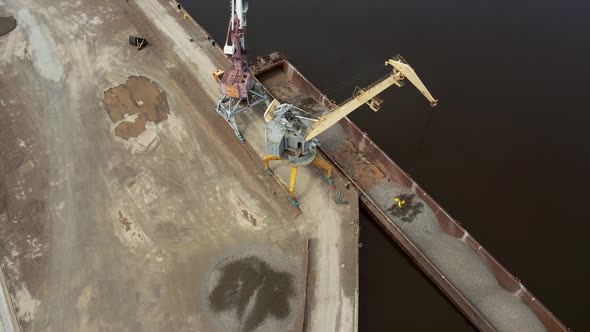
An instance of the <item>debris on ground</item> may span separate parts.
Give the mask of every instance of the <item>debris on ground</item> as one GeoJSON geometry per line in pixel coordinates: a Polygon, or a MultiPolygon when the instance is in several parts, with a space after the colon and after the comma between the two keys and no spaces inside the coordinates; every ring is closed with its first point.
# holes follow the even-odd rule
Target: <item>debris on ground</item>
{"type": "Polygon", "coordinates": [[[344,199],[344,195],[339,190],[335,189],[334,189],[332,190],[334,195],[333,198],[334,202],[338,205],[347,205],[350,203],[344,199]]]}

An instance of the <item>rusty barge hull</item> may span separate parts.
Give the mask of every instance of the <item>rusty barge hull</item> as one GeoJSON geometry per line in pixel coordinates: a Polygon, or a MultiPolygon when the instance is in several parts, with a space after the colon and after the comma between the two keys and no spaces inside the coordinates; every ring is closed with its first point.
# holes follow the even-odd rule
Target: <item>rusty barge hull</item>
{"type": "MultiPolygon", "coordinates": [[[[320,136],[321,151],[348,179],[359,191],[361,204],[387,233],[392,238],[396,241],[413,260],[453,302],[477,328],[483,331],[525,330],[568,331],[567,327],[556,317],[476,240],[361,130],[349,118],[345,118],[320,136]],[[428,223],[428,216],[432,224],[432,229],[440,231],[440,236],[433,238],[424,238],[422,234],[399,220],[387,209],[387,197],[391,200],[396,193],[412,193],[424,207],[426,218],[415,222],[428,223]],[[467,280],[476,277],[459,275],[437,251],[446,250],[445,246],[454,248],[449,251],[470,262],[465,273],[482,276],[477,280],[467,280]],[[428,241],[434,242],[442,239],[442,244],[433,249],[428,241]],[[511,320],[505,316],[521,315],[511,320]],[[489,291],[484,293],[477,288],[489,291]]],[[[320,114],[334,109],[338,105],[319,90],[281,54],[276,52],[259,58],[251,64],[251,70],[270,95],[282,102],[288,102],[320,114]]]]}

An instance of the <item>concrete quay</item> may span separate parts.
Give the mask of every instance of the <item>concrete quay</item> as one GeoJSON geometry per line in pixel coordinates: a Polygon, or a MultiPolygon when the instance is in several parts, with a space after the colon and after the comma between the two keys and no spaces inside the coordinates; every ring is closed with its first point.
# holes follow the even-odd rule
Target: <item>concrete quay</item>
{"type": "MultiPolygon", "coordinates": [[[[264,121],[255,110],[240,118],[248,144],[241,144],[212,108],[220,94],[211,74],[214,68],[227,68],[230,62],[208,41],[206,32],[169,1],[60,1],[0,0],[0,16],[14,16],[17,26],[0,37],[0,267],[6,278],[9,308],[13,307],[19,331],[312,331],[356,331],[358,203],[356,190],[342,191],[349,205],[335,204],[332,191],[312,168],[301,171],[298,180],[302,213],[298,213],[280,193],[278,187],[263,170],[260,158],[264,121]],[[140,52],[128,44],[129,35],[145,37],[150,44],[140,52]]],[[[334,180],[340,189],[345,181],[337,173],[334,180]]]]}

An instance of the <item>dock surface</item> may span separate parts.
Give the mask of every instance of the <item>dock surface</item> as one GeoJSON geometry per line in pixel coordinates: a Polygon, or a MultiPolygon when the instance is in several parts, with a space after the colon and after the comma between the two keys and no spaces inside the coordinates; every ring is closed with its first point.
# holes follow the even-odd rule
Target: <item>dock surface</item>
{"type": "MultiPolygon", "coordinates": [[[[298,179],[302,214],[294,209],[263,169],[260,157],[264,123],[259,110],[253,110],[240,119],[248,144],[241,144],[212,107],[221,93],[211,74],[215,68],[228,68],[229,62],[207,38],[207,34],[171,2],[162,0],[79,2],[1,0],[0,13],[16,17],[17,27],[0,38],[0,255],[0,267],[6,278],[8,301],[15,311],[19,331],[239,331],[356,331],[358,204],[356,190],[341,191],[348,204],[336,204],[333,191],[312,168],[301,171],[298,179]],[[146,38],[149,46],[140,51],[127,43],[130,35],[146,38]]],[[[334,179],[340,189],[346,181],[337,174],[334,179]]]]}

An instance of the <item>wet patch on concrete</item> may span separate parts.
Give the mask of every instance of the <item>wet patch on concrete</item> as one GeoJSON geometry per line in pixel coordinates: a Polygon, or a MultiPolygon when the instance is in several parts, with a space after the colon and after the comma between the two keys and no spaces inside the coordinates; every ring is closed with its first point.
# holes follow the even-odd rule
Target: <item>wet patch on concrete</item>
{"type": "Polygon", "coordinates": [[[230,262],[221,268],[221,276],[209,297],[211,308],[214,312],[235,311],[237,318],[241,323],[241,331],[254,331],[269,315],[279,319],[285,319],[290,313],[289,299],[295,294],[291,276],[287,273],[273,271],[268,264],[256,257],[250,256],[230,262]]]}
{"type": "Polygon", "coordinates": [[[275,256],[269,250],[265,253],[248,251],[226,258],[216,265],[210,275],[204,301],[220,331],[241,331],[245,332],[262,331],[287,331],[293,322],[295,314],[299,309],[298,302],[301,298],[301,286],[296,274],[297,266],[292,265],[289,257],[275,256]]]}
{"type": "Polygon", "coordinates": [[[156,83],[143,76],[131,76],[125,83],[105,91],[103,100],[102,100],[104,107],[112,122],[116,125],[115,130],[115,135],[126,140],[137,137],[142,133],[146,131],[146,123],[152,123],[157,124],[168,119],[170,112],[166,94],[156,83]]]}
{"type": "Polygon", "coordinates": [[[7,16],[9,17],[0,17],[0,37],[5,35],[15,29],[17,24],[15,19],[11,16],[7,16]]]}
{"type": "Polygon", "coordinates": [[[138,172],[135,168],[130,165],[126,164],[122,162],[116,165],[112,168],[112,172],[117,179],[120,184],[130,187],[134,185],[136,181],[135,178],[138,172]]]}

